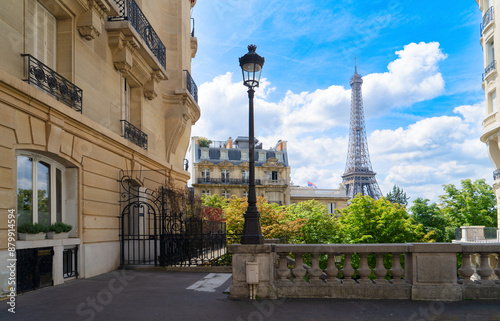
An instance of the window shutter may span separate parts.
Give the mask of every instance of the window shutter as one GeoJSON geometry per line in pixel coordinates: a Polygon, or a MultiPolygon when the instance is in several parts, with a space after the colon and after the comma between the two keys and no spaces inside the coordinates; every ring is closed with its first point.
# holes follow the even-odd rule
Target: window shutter
{"type": "Polygon", "coordinates": [[[57,28],[57,24],[56,19],[48,10],[44,9],[45,13],[46,28],[45,31],[45,48],[46,64],[53,69],[56,70],[56,48],[57,28]]]}

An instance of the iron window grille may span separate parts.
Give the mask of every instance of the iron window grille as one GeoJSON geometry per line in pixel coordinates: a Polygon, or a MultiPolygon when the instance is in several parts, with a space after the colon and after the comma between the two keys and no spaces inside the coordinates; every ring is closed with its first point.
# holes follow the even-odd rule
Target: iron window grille
{"type": "Polygon", "coordinates": [[[195,82],[191,76],[189,72],[190,71],[185,70],[186,74],[186,88],[188,91],[192,96],[197,103],[198,103],[198,90],[197,86],[195,82]]]}
{"type": "Polygon", "coordinates": [[[120,120],[123,124],[123,137],[137,145],[146,150],[148,149],[148,135],[127,121],[125,120],[120,120]]]}
{"type": "Polygon", "coordinates": [[[28,82],[28,84],[35,86],[71,107],[82,114],[82,109],[83,91],[78,87],[66,79],[34,57],[29,54],[21,54],[21,56],[27,58],[27,79],[23,80],[28,82]]]}
{"type": "Polygon", "coordinates": [[[164,68],[166,68],[166,48],[142,11],[134,0],[115,0],[120,10],[120,15],[116,16],[108,17],[108,21],[129,21],[134,28],[139,34],[141,38],[145,41],[148,47],[164,68]]]}
{"type": "Polygon", "coordinates": [[[63,252],[63,278],[67,278],[78,277],[78,249],[76,246],[75,248],[65,249],[63,252]]]}

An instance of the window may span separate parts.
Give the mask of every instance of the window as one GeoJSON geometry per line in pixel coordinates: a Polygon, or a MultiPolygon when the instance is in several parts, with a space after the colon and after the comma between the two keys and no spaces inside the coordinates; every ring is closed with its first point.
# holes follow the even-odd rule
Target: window
{"type": "Polygon", "coordinates": [[[227,199],[230,198],[230,191],[227,190],[223,190],[222,192],[222,196],[227,199]]]}
{"type": "Polygon", "coordinates": [[[76,168],[66,168],[62,165],[47,157],[29,152],[20,152],[17,157],[17,195],[18,225],[29,222],[38,223],[48,225],[58,222],[64,222],[76,227],[76,168]]]}
{"type": "Polygon", "coordinates": [[[248,150],[242,150],[241,153],[241,160],[244,161],[248,161],[249,159],[249,157],[248,150]]]}
{"type": "Polygon", "coordinates": [[[242,182],[244,183],[248,183],[249,181],[249,170],[243,170],[241,171],[242,173],[242,182]]]}
{"type": "Polygon", "coordinates": [[[209,152],[208,148],[202,148],[201,151],[201,159],[209,159],[209,152]]]}
{"type": "Polygon", "coordinates": [[[221,183],[229,183],[230,181],[230,170],[221,170],[221,183]]]}
{"type": "Polygon", "coordinates": [[[487,57],[487,64],[489,65],[493,63],[495,59],[494,54],[494,42],[493,40],[487,43],[487,53],[486,51],[487,57]]]}
{"type": "Polygon", "coordinates": [[[202,195],[206,196],[210,196],[211,195],[211,191],[209,190],[202,190],[202,195]]]}
{"type": "Polygon", "coordinates": [[[267,179],[270,180],[277,181],[279,176],[278,173],[278,171],[268,171],[267,174],[267,179]]]}
{"type": "Polygon", "coordinates": [[[328,203],[327,206],[329,215],[330,214],[334,214],[335,212],[336,204],[334,203],[328,203]]]}
{"type": "Polygon", "coordinates": [[[258,161],[261,162],[265,162],[267,158],[266,159],[266,154],[268,153],[264,152],[259,152],[258,155],[258,161]]]}
{"type": "Polygon", "coordinates": [[[276,153],[276,158],[277,158],[279,162],[283,162],[283,153],[276,153]]]}
{"type": "Polygon", "coordinates": [[[52,69],[56,70],[56,58],[57,22],[55,17],[44,7],[38,2],[38,1],[30,0],[26,2],[26,11],[25,24],[26,33],[25,38],[26,52],[32,55],[52,69]]]}
{"type": "Polygon", "coordinates": [[[126,121],[130,122],[130,114],[131,90],[130,86],[127,82],[126,78],[125,77],[121,77],[122,85],[122,120],[126,120],[126,121]]]}
{"type": "Polygon", "coordinates": [[[248,192],[249,194],[248,190],[244,190],[243,193],[243,197],[249,198],[248,197],[248,192]]]}
{"type": "Polygon", "coordinates": [[[221,150],[220,153],[220,159],[223,160],[228,160],[228,151],[226,150],[221,150]]]}
{"type": "Polygon", "coordinates": [[[201,174],[202,182],[205,183],[209,183],[210,181],[210,169],[201,169],[201,174]]]}
{"type": "Polygon", "coordinates": [[[488,107],[487,105],[488,110],[488,114],[489,114],[498,110],[497,107],[497,102],[496,91],[494,91],[488,94],[488,107]]]}

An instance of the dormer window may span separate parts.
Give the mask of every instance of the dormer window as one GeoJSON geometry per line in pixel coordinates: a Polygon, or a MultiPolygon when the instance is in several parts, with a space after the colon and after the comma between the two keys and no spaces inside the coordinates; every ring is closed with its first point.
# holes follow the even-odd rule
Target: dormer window
{"type": "Polygon", "coordinates": [[[241,160],[244,161],[248,161],[249,159],[249,157],[248,150],[242,150],[241,153],[241,160]]]}
{"type": "Polygon", "coordinates": [[[267,158],[266,159],[266,154],[268,154],[264,151],[260,152],[258,154],[258,161],[261,162],[265,162],[267,158]]]}
{"type": "Polygon", "coordinates": [[[220,159],[223,160],[228,160],[228,151],[226,150],[221,150],[220,153],[220,159]]]}
{"type": "Polygon", "coordinates": [[[208,148],[201,148],[201,159],[209,159],[209,152],[208,148]]]}
{"type": "Polygon", "coordinates": [[[278,162],[283,162],[283,153],[276,153],[276,157],[278,160],[278,162]]]}

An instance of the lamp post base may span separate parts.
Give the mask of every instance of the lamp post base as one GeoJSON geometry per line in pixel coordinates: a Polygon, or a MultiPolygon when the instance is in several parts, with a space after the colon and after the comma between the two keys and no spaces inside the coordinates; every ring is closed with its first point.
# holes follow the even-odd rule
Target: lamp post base
{"type": "Polygon", "coordinates": [[[260,214],[255,206],[249,206],[244,216],[245,219],[243,231],[243,235],[241,239],[241,244],[264,244],[264,237],[262,234],[260,223],[260,214]]]}

